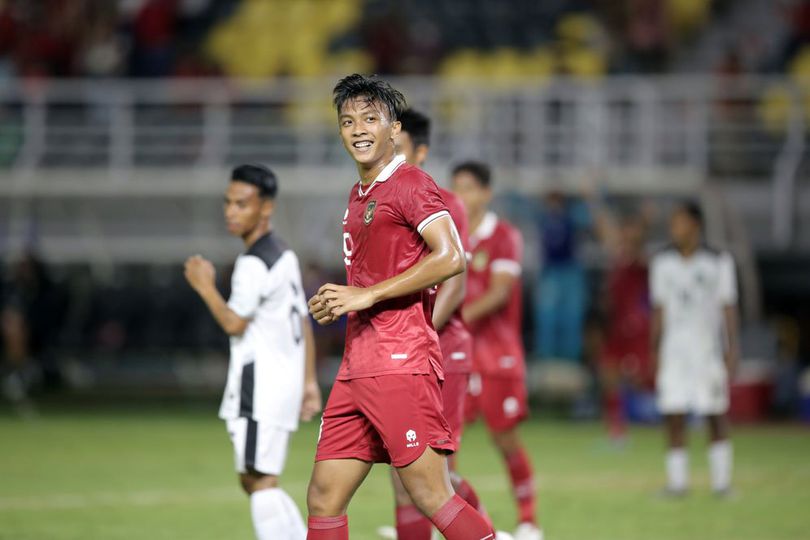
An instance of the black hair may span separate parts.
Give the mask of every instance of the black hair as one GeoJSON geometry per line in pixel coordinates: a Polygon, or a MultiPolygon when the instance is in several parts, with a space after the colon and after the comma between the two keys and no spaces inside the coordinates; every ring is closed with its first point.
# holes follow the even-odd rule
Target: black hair
{"type": "Polygon", "coordinates": [[[231,177],[231,182],[237,181],[242,182],[256,186],[259,191],[259,195],[264,198],[275,199],[278,189],[278,182],[275,173],[268,167],[259,163],[250,163],[237,166],[232,170],[231,177]]]}
{"type": "Polygon", "coordinates": [[[402,93],[395,89],[387,82],[374,75],[367,77],[356,73],[340,79],[333,90],[333,103],[339,115],[346,102],[359,97],[364,98],[369,103],[377,103],[386,108],[390,121],[395,121],[399,119],[407,107],[406,100],[402,93]]]}
{"type": "Polygon", "coordinates": [[[704,226],[704,214],[700,205],[695,200],[684,200],[679,203],[677,207],[677,211],[683,212],[695,222],[702,230],[704,226]]]}
{"type": "Polygon", "coordinates": [[[402,132],[407,132],[413,143],[414,147],[421,145],[429,146],[430,142],[430,133],[431,123],[429,118],[425,115],[411,108],[409,108],[400,115],[399,120],[402,124],[401,129],[402,132]]]}
{"type": "Polygon", "coordinates": [[[452,170],[452,175],[453,177],[460,173],[465,172],[471,174],[476,180],[480,186],[487,188],[491,187],[492,177],[490,168],[486,163],[475,161],[467,161],[456,165],[452,170]]]}

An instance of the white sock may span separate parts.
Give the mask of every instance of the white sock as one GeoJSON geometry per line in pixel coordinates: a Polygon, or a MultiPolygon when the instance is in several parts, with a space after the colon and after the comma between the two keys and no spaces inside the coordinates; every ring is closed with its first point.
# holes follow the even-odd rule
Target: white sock
{"type": "Polygon", "coordinates": [[[304,540],[307,532],[300,513],[294,502],[290,498],[280,487],[256,491],[251,496],[251,512],[255,532],[258,540],[304,540]]]}
{"type": "Polygon", "coordinates": [[[666,459],[666,469],[668,482],[667,486],[669,489],[679,491],[687,488],[688,480],[688,455],[685,448],[672,448],[667,452],[666,459]]]}
{"type": "Polygon", "coordinates": [[[729,440],[723,440],[711,444],[708,451],[708,456],[710,471],[712,489],[716,491],[725,490],[729,488],[731,484],[732,469],[733,463],[733,448],[729,440]]]}

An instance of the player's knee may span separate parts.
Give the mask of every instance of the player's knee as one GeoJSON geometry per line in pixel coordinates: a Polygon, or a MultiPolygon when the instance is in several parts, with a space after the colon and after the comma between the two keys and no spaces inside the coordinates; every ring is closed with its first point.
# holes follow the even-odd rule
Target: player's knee
{"type": "Polygon", "coordinates": [[[309,515],[316,516],[336,516],[342,514],[344,509],[340,507],[333,492],[329,489],[327,484],[313,480],[309,484],[307,495],[307,507],[309,515]]]}
{"type": "Polygon", "coordinates": [[[511,429],[503,432],[496,432],[492,434],[493,441],[503,455],[509,455],[519,450],[520,448],[520,442],[517,433],[514,429],[511,429]]]}
{"type": "Polygon", "coordinates": [[[421,512],[427,516],[431,516],[436,512],[452,497],[452,493],[447,489],[437,489],[437,487],[425,484],[416,487],[412,487],[409,494],[413,503],[421,512]]]}
{"type": "Polygon", "coordinates": [[[245,493],[249,495],[255,491],[254,482],[254,478],[249,475],[245,473],[239,474],[239,481],[242,488],[245,493]]]}

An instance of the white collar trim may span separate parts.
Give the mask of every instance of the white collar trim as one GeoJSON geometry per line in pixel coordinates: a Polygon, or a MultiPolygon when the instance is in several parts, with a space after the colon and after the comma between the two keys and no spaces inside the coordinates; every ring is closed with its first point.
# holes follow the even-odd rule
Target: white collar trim
{"type": "Polygon", "coordinates": [[[474,232],[472,236],[474,238],[478,241],[490,238],[494,232],[497,225],[498,219],[495,213],[491,211],[488,211],[474,232]]]}
{"type": "Polygon", "coordinates": [[[405,164],[405,156],[402,154],[395,156],[384,168],[371,183],[364,192],[362,181],[358,183],[358,195],[362,197],[368,194],[373,187],[379,182],[385,182],[390,178],[400,165],[405,164]]]}

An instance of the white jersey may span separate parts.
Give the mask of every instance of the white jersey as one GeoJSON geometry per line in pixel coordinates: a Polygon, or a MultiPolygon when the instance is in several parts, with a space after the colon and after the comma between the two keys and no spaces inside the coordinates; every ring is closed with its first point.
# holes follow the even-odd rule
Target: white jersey
{"type": "Polygon", "coordinates": [[[238,316],[250,320],[243,335],[230,337],[230,360],[228,378],[219,414],[222,419],[249,418],[290,430],[297,429],[303,392],[305,361],[305,342],[302,329],[302,318],[308,313],[298,260],[294,252],[271,233],[257,240],[248,251],[237,257],[232,278],[232,288],[228,305],[238,316]]]}
{"type": "Polygon", "coordinates": [[[676,248],[668,248],[653,257],[650,273],[650,287],[653,305],[662,309],[662,333],[659,354],[659,368],[657,379],[659,408],[665,413],[693,410],[700,413],[717,414],[724,412],[727,407],[727,375],[723,361],[724,345],[724,308],[737,304],[737,287],[733,259],[729,254],[702,247],[686,259],[676,248]]]}

